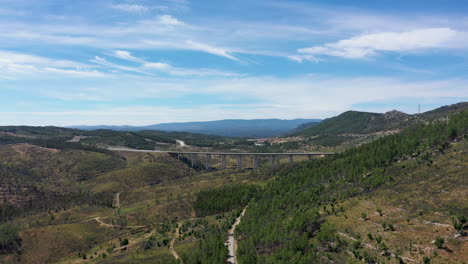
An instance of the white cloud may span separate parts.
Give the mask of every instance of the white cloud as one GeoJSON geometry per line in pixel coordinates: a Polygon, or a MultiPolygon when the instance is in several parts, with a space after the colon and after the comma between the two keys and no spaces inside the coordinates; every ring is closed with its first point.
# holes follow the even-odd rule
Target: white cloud
{"type": "Polygon", "coordinates": [[[187,48],[189,49],[201,51],[209,53],[215,55],[222,56],[228,58],[232,60],[239,61],[239,59],[230,54],[229,54],[228,50],[221,48],[202,43],[190,40],[187,40],[185,43],[187,44],[187,48]]]}
{"type": "Polygon", "coordinates": [[[88,65],[83,64],[67,60],[58,60],[32,55],[27,54],[8,51],[4,51],[0,50],[0,63],[5,64],[26,64],[40,66],[46,65],[56,67],[87,67],[88,65]]]}
{"type": "Polygon", "coordinates": [[[239,74],[210,69],[189,69],[174,67],[170,64],[158,62],[147,62],[142,66],[148,69],[152,69],[172,75],[179,76],[240,76],[239,74]]]}
{"type": "Polygon", "coordinates": [[[120,70],[131,72],[142,73],[146,73],[140,69],[136,67],[131,67],[118,64],[107,61],[106,59],[98,56],[95,56],[95,58],[90,60],[92,62],[106,67],[113,68],[120,70]]]}
{"type": "Polygon", "coordinates": [[[463,42],[468,43],[467,33],[458,31],[448,28],[430,28],[403,32],[384,32],[362,35],[332,43],[329,43],[322,46],[315,46],[299,49],[300,53],[314,56],[323,55],[340,57],[357,59],[371,56],[383,51],[403,52],[439,48],[460,48],[463,42]]]}
{"type": "Polygon", "coordinates": [[[139,63],[146,63],[146,61],[132,56],[130,52],[121,50],[116,50],[118,51],[114,51],[111,55],[122,59],[131,61],[139,63]]]}
{"type": "Polygon", "coordinates": [[[100,77],[104,77],[107,75],[103,73],[95,70],[89,70],[85,71],[81,70],[61,69],[47,67],[43,69],[47,72],[58,74],[62,76],[64,75],[80,77],[87,77],[91,78],[100,77]]]}
{"type": "Polygon", "coordinates": [[[176,26],[183,25],[185,24],[176,18],[170,15],[162,15],[158,17],[158,23],[165,25],[176,26]]]}
{"type": "Polygon", "coordinates": [[[165,73],[176,76],[240,76],[236,73],[226,72],[222,71],[213,69],[207,69],[203,68],[199,69],[189,69],[185,68],[175,67],[167,63],[159,62],[153,62],[147,61],[137,57],[133,56],[130,52],[122,50],[118,50],[108,54],[110,55],[122,59],[142,64],[141,67],[130,67],[112,63],[103,58],[96,56],[95,59],[91,60],[93,62],[101,65],[126,71],[130,71],[149,74],[155,70],[159,72],[165,73]]]}
{"type": "Polygon", "coordinates": [[[110,5],[111,8],[116,9],[121,11],[132,12],[145,12],[150,10],[150,8],[146,6],[142,5],[132,4],[118,4],[114,5],[110,5]]]}
{"type": "MultiPolygon", "coordinates": [[[[59,60],[38,56],[27,54],[8,51],[0,51],[0,79],[15,79],[24,76],[40,75],[46,73],[53,75],[56,74],[74,77],[102,77],[105,75],[95,70],[90,70],[90,68],[94,68],[90,65],[67,60],[59,60]]],[[[47,76],[52,77],[54,76],[47,76]]]]}

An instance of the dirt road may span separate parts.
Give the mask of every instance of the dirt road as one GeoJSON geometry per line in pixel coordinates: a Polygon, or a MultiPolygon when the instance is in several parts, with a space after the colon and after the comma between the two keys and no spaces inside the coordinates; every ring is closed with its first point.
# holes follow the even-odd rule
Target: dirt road
{"type": "Polygon", "coordinates": [[[178,224],[175,230],[175,234],[172,240],[171,240],[169,249],[171,253],[177,261],[180,258],[178,254],[174,249],[174,246],[175,242],[179,236],[179,224],[178,224]]]}
{"type": "Polygon", "coordinates": [[[226,245],[228,246],[229,256],[227,260],[228,263],[236,264],[237,262],[236,255],[237,245],[237,241],[235,240],[234,233],[237,226],[241,221],[242,217],[246,214],[245,213],[248,206],[244,207],[241,213],[234,223],[231,227],[231,228],[228,232],[228,238],[225,244],[226,245]]]}

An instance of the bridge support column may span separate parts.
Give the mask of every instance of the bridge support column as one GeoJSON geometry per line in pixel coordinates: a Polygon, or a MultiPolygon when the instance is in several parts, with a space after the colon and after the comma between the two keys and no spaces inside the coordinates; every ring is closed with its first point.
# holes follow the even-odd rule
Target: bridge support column
{"type": "Polygon", "coordinates": [[[177,153],[177,159],[180,160],[181,160],[181,154],[179,153],[177,153]]]}
{"type": "Polygon", "coordinates": [[[312,155],[307,155],[308,160],[312,160],[312,155]]]}
{"type": "Polygon", "coordinates": [[[211,154],[206,154],[206,169],[208,172],[211,168],[211,164],[212,162],[211,158],[211,154]]]}
{"type": "Polygon", "coordinates": [[[290,164],[294,163],[293,162],[293,155],[289,155],[288,158],[289,165],[290,164]]]}
{"type": "Polygon", "coordinates": [[[191,159],[192,167],[196,167],[198,164],[197,158],[197,154],[191,154],[191,159]]]}
{"type": "Polygon", "coordinates": [[[237,169],[243,169],[242,159],[242,155],[237,155],[237,169]]]}
{"type": "Polygon", "coordinates": [[[221,169],[226,169],[226,155],[222,154],[221,156],[220,154],[221,165],[221,169]]]}
{"type": "Polygon", "coordinates": [[[252,156],[253,164],[253,170],[257,170],[259,166],[258,165],[258,155],[254,155],[252,156]]]}
{"type": "Polygon", "coordinates": [[[274,155],[270,155],[270,165],[272,170],[274,170],[276,167],[276,156],[274,155]]]}

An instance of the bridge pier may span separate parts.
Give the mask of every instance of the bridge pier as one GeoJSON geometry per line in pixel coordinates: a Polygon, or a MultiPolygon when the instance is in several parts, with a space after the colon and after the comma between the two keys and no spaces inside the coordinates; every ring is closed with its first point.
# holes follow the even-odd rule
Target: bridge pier
{"type": "Polygon", "coordinates": [[[193,168],[195,168],[198,164],[197,158],[197,154],[191,154],[191,163],[193,168]]]}
{"type": "Polygon", "coordinates": [[[259,166],[258,161],[258,155],[254,155],[252,156],[253,164],[253,170],[257,170],[259,166]]]}
{"type": "Polygon", "coordinates": [[[228,155],[222,154],[220,156],[221,169],[226,169],[227,165],[226,167],[226,156],[228,155]]]}
{"type": "Polygon", "coordinates": [[[312,155],[307,155],[308,160],[312,160],[312,155]]]}
{"type": "Polygon", "coordinates": [[[274,170],[276,167],[276,156],[274,155],[270,155],[270,165],[272,170],[274,170]]]}
{"type": "Polygon", "coordinates": [[[242,155],[237,155],[237,169],[243,169],[242,159],[242,155]]]}
{"type": "Polygon", "coordinates": [[[288,158],[289,165],[290,164],[294,163],[293,162],[293,155],[289,155],[288,158]]]}
{"type": "Polygon", "coordinates": [[[206,169],[208,172],[211,168],[211,164],[212,162],[211,158],[211,154],[206,154],[206,169]]]}

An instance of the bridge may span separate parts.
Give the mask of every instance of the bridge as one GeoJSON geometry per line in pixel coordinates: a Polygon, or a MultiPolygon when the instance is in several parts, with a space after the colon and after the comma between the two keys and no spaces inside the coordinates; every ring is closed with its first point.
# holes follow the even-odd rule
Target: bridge
{"type": "Polygon", "coordinates": [[[259,160],[262,158],[269,158],[271,169],[275,169],[277,165],[278,160],[283,157],[288,157],[288,161],[291,165],[294,161],[294,157],[300,156],[305,157],[310,161],[315,156],[323,157],[335,154],[333,153],[243,153],[221,152],[201,152],[179,151],[148,150],[143,150],[111,147],[107,150],[116,151],[143,152],[148,153],[166,153],[180,160],[184,157],[190,157],[192,167],[198,167],[199,156],[205,156],[205,166],[206,170],[212,169],[212,162],[214,155],[220,158],[220,169],[227,169],[227,157],[235,157],[237,161],[236,164],[236,169],[243,169],[243,157],[250,157],[252,160],[252,168],[256,171],[259,167],[259,160]]]}

